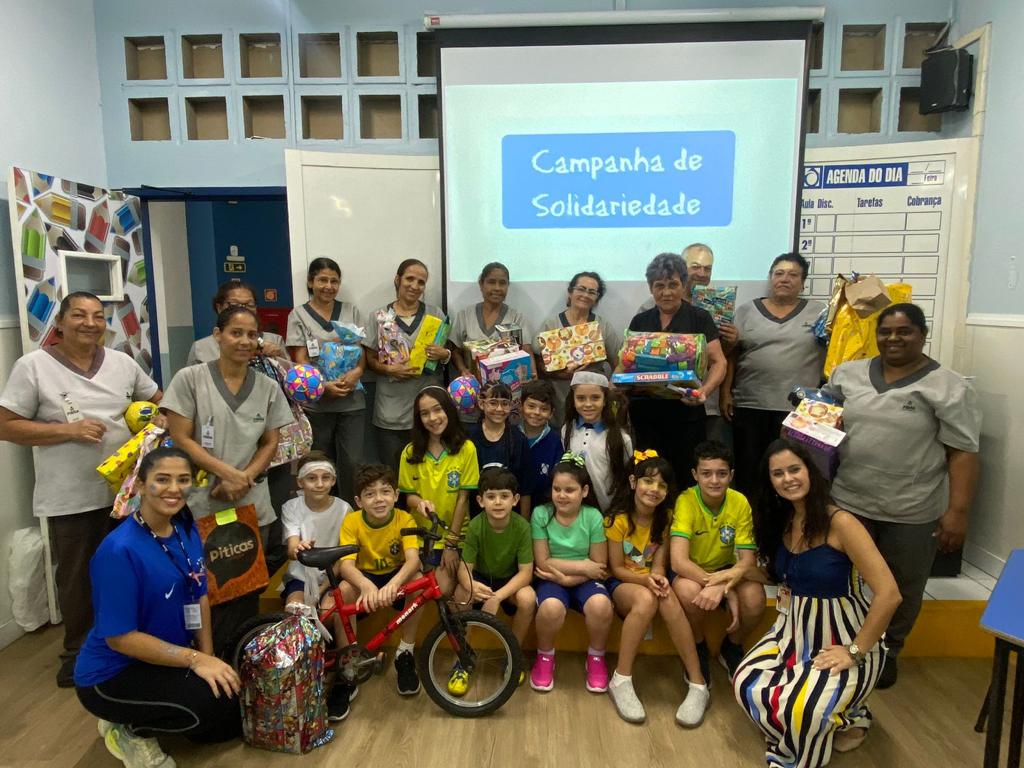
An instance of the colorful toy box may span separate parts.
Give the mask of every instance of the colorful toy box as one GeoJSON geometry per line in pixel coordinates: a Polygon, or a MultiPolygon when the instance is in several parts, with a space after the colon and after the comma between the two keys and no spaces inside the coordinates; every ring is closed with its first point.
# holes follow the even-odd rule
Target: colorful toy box
{"type": "Polygon", "coordinates": [[[724,322],[733,324],[735,315],[737,290],[737,286],[726,286],[716,287],[695,285],[692,290],[692,304],[705,310],[712,316],[717,328],[724,322]]]}
{"type": "Polygon", "coordinates": [[[572,363],[580,367],[606,360],[607,356],[604,341],[601,334],[598,322],[594,321],[541,332],[537,335],[541,345],[539,351],[545,371],[550,372],[564,370],[572,363]]]}
{"type": "Polygon", "coordinates": [[[532,355],[521,350],[511,352],[483,358],[478,361],[480,382],[484,384],[498,382],[505,383],[515,392],[534,376],[532,355]]]}
{"type": "Polygon", "coordinates": [[[809,450],[817,466],[828,479],[833,478],[839,463],[839,447],[846,435],[838,426],[843,410],[843,406],[805,398],[797,406],[783,421],[783,433],[787,438],[805,445],[809,450]]]}
{"type": "Polygon", "coordinates": [[[620,357],[621,364],[625,372],[644,371],[650,372],[676,370],[691,371],[702,381],[707,375],[707,364],[706,341],[703,334],[679,334],[652,332],[631,333],[627,331],[620,357]]]}
{"type": "Polygon", "coordinates": [[[649,396],[669,398],[676,398],[680,396],[693,396],[695,390],[700,388],[701,382],[693,371],[686,370],[682,371],[641,371],[613,373],[611,380],[616,386],[627,387],[632,391],[649,396]]]}

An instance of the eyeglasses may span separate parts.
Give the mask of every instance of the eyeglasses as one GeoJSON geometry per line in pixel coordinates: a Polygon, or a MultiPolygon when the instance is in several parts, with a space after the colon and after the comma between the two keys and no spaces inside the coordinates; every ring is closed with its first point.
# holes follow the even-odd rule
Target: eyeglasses
{"type": "Polygon", "coordinates": [[[257,307],[256,303],[253,302],[249,303],[231,303],[225,306],[226,309],[243,308],[255,311],[257,307]]]}
{"type": "Polygon", "coordinates": [[[585,295],[593,297],[597,297],[599,294],[599,290],[585,287],[583,286],[575,286],[572,290],[573,292],[581,295],[585,295]]]}
{"type": "Polygon", "coordinates": [[[506,409],[511,408],[512,401],[508,399],[488,398],[483,398],[480,403],[484,406],[488,406],[500,409],[506,409]]]}

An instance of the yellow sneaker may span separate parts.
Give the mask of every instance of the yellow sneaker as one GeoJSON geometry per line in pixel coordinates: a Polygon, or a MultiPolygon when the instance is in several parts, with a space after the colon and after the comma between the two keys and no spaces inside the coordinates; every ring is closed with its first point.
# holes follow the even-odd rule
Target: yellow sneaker
{"type": "Polygon", "coordinates": [[[470,676],[458,663],[453,668],[448,680],[447,687],[449,693],[454,696],[461,697],[468,692],[470,676]]]}

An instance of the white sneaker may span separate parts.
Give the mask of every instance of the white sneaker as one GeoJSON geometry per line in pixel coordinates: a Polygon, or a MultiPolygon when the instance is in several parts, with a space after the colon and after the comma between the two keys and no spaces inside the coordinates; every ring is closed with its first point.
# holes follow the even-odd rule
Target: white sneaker
{"type": "Polygon", "coordinates": [[[123,762],[126,768],[176,768],[176,763],[170,756],[163,752],[155,738],[144,738],[132,735],[121,725],[112,725],[104,737],[104,743],[110,753],[123,762]]]}
{"type": "Polygon", "coordinates": [[[697,728],[702,722],[710,702],[710,693],[707,686],[700,686],[689,683],[687,696],[677,710],[675,718],[679,725],[686,728],[697,728]]]}
{"type": "Polygon", "coordinates": [[[641,723],[645,721],[646,717],[645,709],[636,694],[631,680],[627,680],[620,683],[613,682],[609,684],[607,690],[613,702],[620,717],[627,722],[634,723],[641,723]]]}

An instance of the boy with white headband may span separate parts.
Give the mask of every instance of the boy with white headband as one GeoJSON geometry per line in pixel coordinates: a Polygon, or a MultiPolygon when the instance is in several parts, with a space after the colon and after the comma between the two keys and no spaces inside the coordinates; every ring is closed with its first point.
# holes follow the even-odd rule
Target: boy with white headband
{"type": "Polygon", "coordinates": [[[313,607],[317,607],[320,595],[327,586],[326,575],[315,569],[305,567],[296,560],[296,553],[317,546],[322,547],[337,546],[343,519],[353,509],[347,502],[331,495],[331,490],[336,480],[336,470],[334,465],[322,451],[312,451],[298,461],[297,482],[302,494],[284,503],[282,510],[283,536],[290,562],[284,580],[283,598],[285,602],[305,602],[313,607]]]}

